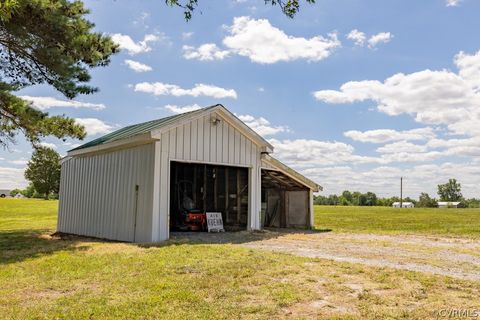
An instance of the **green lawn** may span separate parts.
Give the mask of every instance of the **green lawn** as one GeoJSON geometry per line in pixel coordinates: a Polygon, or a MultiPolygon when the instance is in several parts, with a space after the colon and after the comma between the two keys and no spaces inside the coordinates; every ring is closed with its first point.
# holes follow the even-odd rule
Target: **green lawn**
{"type": "Polygon", "coordinates": [[[217,319],[244,318],[251,319],[306,318],[371,319],[398,318],[425,319],[434,317],[434,311],[446,307],[478,307],[480,303],[480,283],[462,281],[445,277],[317,259],[304,258],[278,253],[247,249],[235,244],[202,244],[176,241],[153,246],[101,241],[78,237],[63,239],[53,238],[47,235],[55,230],[57,201],[0,199],[0,319],[217,319]]]}
{"type": "Polygon", "coordinates": [[[432,235],[455,236],[461,236],[473,238],[480,238],[480,209],[452,209],[422,208],[402,209],[386,207],[365,207],[343,206],[315,206],[315,227],[318,229],[327,229],[337,232],[385,233],[425,234],[432,235]]]}

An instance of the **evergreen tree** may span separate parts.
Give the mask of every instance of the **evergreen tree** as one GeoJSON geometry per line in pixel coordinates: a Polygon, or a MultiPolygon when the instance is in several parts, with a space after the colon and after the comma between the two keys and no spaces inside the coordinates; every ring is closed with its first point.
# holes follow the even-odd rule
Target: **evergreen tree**
{"type": "Polygon", "coordinates": [[[80,1],[56,0],[0,0],[0,145],[5,146],[14,141],[19,132],[23,132],[27,139],[35,145],[43,136],[52,135],[58,138],[72,137],[82,139],[85,135],[84,128],[65,116],[50,116],[46,113],[33,108],[30,104],[14,95],[13,92],[31,85],[49,84],[68,98],[73,98],[79,94],[89,94],[98,90],[88,85],[90,79],[89,70],[95,67],[108,65],[111,55],[118,51],[117,47],[108,36],[92,31],[94,25],[84,18],[89,13],[80,1]]]}

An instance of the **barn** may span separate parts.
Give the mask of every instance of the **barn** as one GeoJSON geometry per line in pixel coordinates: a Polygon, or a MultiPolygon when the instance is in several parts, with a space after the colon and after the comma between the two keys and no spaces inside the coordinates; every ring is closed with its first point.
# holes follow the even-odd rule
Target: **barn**
{"type": "Polygon", "coordinates": [[[226,230],[257,230],[267,227],[290,228],[311,228],[313,224],[313,193],[321,190],[320,186],[272,157],[274,149],[272,145],[220,104],[206,108],[126,127],[89,142],[69,151],[62,161],[58,226],[58,232],[131,242],[157,242],[169,239],[170,231],[181,224],[182,211],[188,202],[189,208],[201,212],[220,212],[226,230]]]}

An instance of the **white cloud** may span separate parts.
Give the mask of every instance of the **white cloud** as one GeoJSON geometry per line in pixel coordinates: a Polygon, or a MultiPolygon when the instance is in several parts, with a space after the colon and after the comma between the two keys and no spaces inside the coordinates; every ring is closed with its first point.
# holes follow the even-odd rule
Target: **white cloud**
{"type": "Polygon", "coordinates": [[[221,60],[227,57],[231,53],[227,50],[222,50],[218,48],[216,44],[212,43],[208,43],[202,45],[197,48],[190,46],[185,45],[183,48],[184,53],[183,57],[189,60],[194,59],[202,61],[221,60]]]}
{"type": "Polygon", "coordinates": [[[266,119],[262,117],[256,118],[250,115],[238,115],[237,117],[241,120],[256,132],[262,136],[269,136],[274,135],[281,132],[287,132],[289,131],[288,127],[284,126],[272,126],[270,122],[266,119]]]}
{"type": "Polygon", "coordinates": [[[40,110],[46,110],[52,108],[85,108],[89,109],[100,110],[107,107],[103,104],[99,104],[84,102],[73,100],[62,100],[51,97],[24,96],[18,96],[21,98],[31,103],[35,107],[40,110]]]}
{"type": "Polygon", "coordinates": [[[202,107],[197,104],[193,104],[193,105],[180,106],[174,105],[166,105],[164,108],[169,111],[173,113],[178,114],[189,112],[201,109],[202,107]]]}
{"type": "Polygon", "coordinates": [[[376,149],[377,152],[385,154],[409,153],[423,153],[428,150],[426,145],[419,145],[415,144],[405,141],[397,141],[399,142],[390,143],[376,149]]]}
{"type": "Polygon", "coordinates": [[[153,49],[149,45],[149,43],[153,43],[162,40],[161,36],[154,34],[149,34],[145,35],[143,41],[135,42],[130,36],[117,33],[111,35],[112,41],[119,45],[120,49],[126,50],[130,55],[134,55],[151,51],[153,49]]]}
{"type": "Polygon", "coordinates": [[[369,48],[373,48],[375,47],[380,43],[386,43],[390,42],[393,37],[393,35],[389,32],[381,32],[377,34],[372,36],[368,39],[368,44],[369,48]]]}
{"type": "Polygon", "coordinates": [[[28,160],[24,158],[22,158],[20,159],[12,160],[8,161],[9,163],[20,166],[25,166],[28,162],[28,160]]]}
{"type": "Polygon", "coordinates": [[[123,61],[128,67],[136,72],[145,72],[152,71],[152,67],[134,60],[127,59],[123,61]]]}
{"type": "Polygon", "coordinates": [[[354,29],[348,33],[347,38],[351,40],[356,44],[354,45],[363,46],[366,40],[366,36],[365,33],[360,31],[356,29],[354,29]]]}
{"type": "Polygon", "coordinates": [[[194,32],[182,32],[181,36],[183,40],[187,40],[191,38],[194,34],[194,32]]]}
{"type": "Polygon", "coordinates": [[[362,156],[354,154],[354,147],[346,143],[334,141],[327,141],[300,139],[294,140],[284,140],[270,139],[269,142],[274,146],[275,156],[278,156],[280,159],[293,166],[302,168],[331,165],[337,165],[341,163],[378,163],[382,161],[379,158],[362,156]]]}
{"type": "Polygon", "coordinates": [[[207,96],[215,98],[230,98],[237,99],[237,93],[232,89],[226,89],[212,85],[202,84],[197,84],[191,89],[184,89],[176,85],[157,82],[151,83],[147,82],[143,82],[135,85],[134,90],[137,92],[142,92],[149,93],[153,94],[157,96],[165,95],[182,96],[191,96],[195,97],[202,96],[207,96]]]}
{"type": "Polygon", "coordinates": [[[333,50],[341,46],[336,34],[332,33],[325,37],[317,35],[311,38],[298,37],[287,35],[284,31],[272,26],[267,19],[256,19],[246,16],[241,17],[235,17],[231,26],[225,26],[225,30],[230,34],[223,39],[223,44],[226,48],[222,49],[213,43],[209,43],[203,44],[196,48],[191,46],[183,46],[185,59],[210,60],[221,60],[231,55],[235,54],[247,57],[253,62],[264,64],[270,64],[282,61],[290,61],[302,59],[310,61],[319,61],[328,57],[332,54],[333,50]]]}
{"type": "Polygon", "coordinates": [[[460,4],[461,0],[446,0],[446,5],[447,7],[452,6],[458,6],[460,4]]]}
{"type": "Polygon", "coordinates": [[[296,37],[288,35],[283,31],[271,25],[267,19],[254,19],[247,16],[234,18],[233,24],[226,29],[231,34],[223,39],[223,44],[230,50],[242,56],[246,56],[252,61],[257,63],[268,64],[275,63],[281,61],[289,61],[301,59],[305,59],[311,61],[318,61],[326,58],[331,55],[332,51],[342,45],[334,33],[328,35],[327,37],[317,36],[310,38],[296,37]]]}
{"type": "Polygon", "coordinates": [[[114,126],[112,126],[106,123],[101,120],[94,118],[76,118],[75,121],[79,124],[84,126],[88,135],[106,134],[114,130],[114,126]]]}
{"type": "Polygon", "coordinates": [[[362,132],[355,130],[351,130],[343,133],[345,136],[350,138],[356,141],[364,142],[379,143],[383,143],[392,141],[407,140],[405,141],[416,140],[426,140],[431,139],[435,137],[435,133],[433,129],[429,127],[424,128],[420,128],[402,131],[399,131],[391,129],[382,129],[370,130],[362,132]]]}
{"type": "Polygon", "coordinates": [[[39,144],[44,147],[50,148],[55,150],[56,148],[57,150],[57,145],[53,143],[44,142],[40,142],[39,144]]]}
{"type": "Polygon", "coordinates": [[[417,122],[428,124],[445,125],[453,134],[480,135],[480,128],[478,124],[480,120],[480,93],[478,89],[479,81],[474,72],[480,68],[480,51],[473,55],[462,53],[456,56],[455,62],[459,70],[458,74],[447,70],[437,71],[426,70],[408,74],[395,74],[383,82],[377,81],[353,81],[343,84],[339,90],[321,90],[313,93],[316,99],[324,102],[336,104],[343,103],[351,103],[365,101],[375,101],[379,111],[392,116],[406,114],[414,116],[417,122]]]}
{"type": "Polygon", "coordinates": [[[0,167],[0,189],[6,189],[23,188],[28,184],[24,177],[24,169],[5,167],[0,167]]]}

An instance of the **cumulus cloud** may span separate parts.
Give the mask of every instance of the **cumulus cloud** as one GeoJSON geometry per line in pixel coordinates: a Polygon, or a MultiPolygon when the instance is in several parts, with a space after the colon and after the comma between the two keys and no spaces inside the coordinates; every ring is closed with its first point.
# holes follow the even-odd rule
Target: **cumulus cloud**
{"type": "Polygon", "coordinates": [[[148,34],[144,36],[143,40],[136,42],[129,36],[123,34],[117,33],[111,35],[112,41],[119,45],[120,49],[126,50],[130,55],[134,55],[151,51],[152,49],[149,44],[162,40],[162,37],[160,35],[152,34],[148,34]]]}
{"type": "Polygon", "coordinates": [[[203,84],[195,84],[194,88],[188,89],[184,89],[176,85],[157,82],[150,83],[148,82],[143,82],[135,85],[134,90],[137,92],[141,92],[150,93],[156,96],[166,95],[181,96],[191,96],[195,97],[202,96],[207,96],[215,98],[228,98],[237,99],[237,93],[232,89],[227,89],[219,87],[213,85],[203,84]]]}
{"type": "Polygon", "coordinates": [[[7,167],[0,167],[0,189],[8,189],[10,190],[16,188],[23,188],[28,184],[24,177],[24,169],[15,168],[7,167]]]}
{"type": "Polygon", "coordinates": [[[480,69],[480,51],[475,54],[471,55],[462,52],[456,56],[455,63],[459,69],[458,73],[445,70],[437,71],[425,70],[409,74],[398,73],[382,82],[377,80],[351,81],[342,85],[339,90],[321,90],[314,93],[315,98],[320,101],[333,104],[350,103],[365,101],[373,101],[377,103],[377,110],[392,116],[407,114],[414,116],[417,122],[428,124],[445,125],[453,134],[480,135],[480,128],[478,124],[480,120],[480,93],[478,89],[479,83],[478,77],[475,77],[475,70],[480,69]]]}
{"type": "Polygon", "coordinates": [[[218,48],[216,44],[212,43],[208,43],[202,45],[197,48],[190,46],[185,45],[183,48],[184,53],[183,57],[188,60],[193,59],[204,61],[218,60],[222,60],[227,57],[231,53],[227,50],[222,50],[218,48]]]}
{"type": "Polygon", "coordinates": [[[356,45],[361,46],[363,46],[366,40],[366,36],[365,33],[360,31],[356,29],[354,29],[348,33],[347,36],[348,39],[353,41],[356,45]]]}
{"type": "Polygon", "coordinates": [[[378,44],[382,43],[386,43],[390,42],[393,37],[393,35],[389,32],[381,32],[377,34],[372,36],[368,39],[368,44],[369,48],[375,48],[378,44]]]}
{"type": "Polygon", "coordinates": [[[242,56],[248,57],[251,61],[259,63],[268,64],[275,63],[281,61],[289,61],[301,59],[305,59],[311,61],[318,61],[326,58],[331,55],[332,51],[342,45],[334,33],[330,34],[326,37],[320,36],[316,36],[311,38],[295,37],[287,34],[283,31],[271,25],[267,19],[254,19],[246,16],[234,18],[233,24],[227,29],[231,35],[224,38],[223,43],[227,48],[242,56]]]}
{"type": "Polygon", "coordinates": [[[354,147],[348,144],[342,142],[332,141],[310,140],[306,139],[286,140],[270,139],[269,142],[274,146],[275,155],[287,163],[295,167],[307,168],[313,166],[322,166],[333,165],[352,162],[359,163],[377,163],[382,161],[374,157],[362,156],[354,154],[354,147]]]}
{"type": "Polygon", "coordinates": [[[128,59],[127,58],[124,62],[129,68],[136,72],[146,72],[154,70],[148,65],[141,63],[140,62],[128,59]]]}
{"type": "Polygon", "coordinates": [[[109,133],[114,130],[114,126],[108,124],[99,119],[95,118],[76,118],[75,121],[79,124],[84,126],[88,135],[106,134],[109,133]]]}
{"type": "Polygon", "coordinates": [[[21,98],[31,103],[36,108],[40,110],[47,110],[53,108],[85,108],[89,109],[100,110],[106,108],[105,104],[100,104],[84,102],[73,100],[64,100],[58,99],[51,97],[25,96],[18,96],[21,98]]]}
{"type": "Polygon", "coordinates": [[[169,111],[173,113],[178,114],[189,112],[201,109],[202,107],[197,104],[193,104],[193,105],[180,106],[174,105],[166,105],[164,108],[169,111]]]}
{"type": "Polygon", "coordinates": [[[223,40],[224,49],[220,49],[216,44],[211,43],[203,44],[197,48],[189,46],[184,46],[184,57],[188,59],[209,60],[220,60],[225,58],[230,55],[236,54],[241,56],[248,57],[252,62],[264,64],[270,64],[282,61],[290,61],[302,59],[310,61],[319,61],[329,57],[336,48],[340,47],[341,44],[334,32],[324,37],[319,35],[311,38],[297,37],[291,35],[287,35],[284,31],[271,25],[267,19],[256,19],[246,16],[241,17],[235,17],[231,26],[226,26],[225,30],[229,33],[223,40]]]}
{"type": "Polygon", "coordinates": [[[266,119],[262,117],[256,118],[250,115],[238,115],[238,118],[259,134],[262,136],[271,136],[281,132],[287,132],[289,131],[288,127],[284,126],[274,126],[266,119]]]}
{"type": "Polygon", "coordinates": [[[446,6],[449,7],[454,6],[458,6],[460,4],[461,0],[446,0],[446,6]]]}
{"type": "Polygon", "coordinates": [[[407,141],[414,140],[427,140],[431,139],[435,137],[435,133],[433,129],[429,127],[424,128],[420,128],[402,131],[399,131],[391,129],[382,129],[370,130],[362,132],[356,130],[352,130],[344,132],[344,135],[356,141],[364,142],[379,143],[386,143],[386,142],[403,140],[407,141]]]}
{"type": "Polygon", "coordinates": [[[8,161],[9,163],[20,166],[25,167],[28,162],[28,160],[24,158],[20,158],[22,159],[10,160],[8,161]]]}
{"type": "Polygon", "coordinates": [[[182,32],[181,36],[183,40],[187,40],[191,38],[194,34],[194,32],[182,32]]]}

